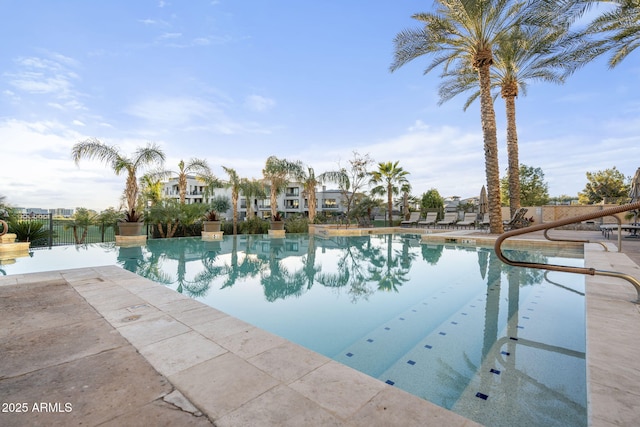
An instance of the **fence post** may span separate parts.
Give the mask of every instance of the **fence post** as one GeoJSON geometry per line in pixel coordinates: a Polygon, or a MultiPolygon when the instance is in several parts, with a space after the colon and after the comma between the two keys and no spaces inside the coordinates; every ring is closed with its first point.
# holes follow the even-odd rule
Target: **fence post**
{"type": "Polygon", "coordinates": [[[53,245],[53,213],[51,212],[49,212],[49,234],[48,239],[49,247],[50,249],[53,245]]]}
{"type": "Polygon", "coordinates": [[[105,238],[105,222],[104,219],[101,223],[101,242],[103,242],[104,244],[105,238]]]}

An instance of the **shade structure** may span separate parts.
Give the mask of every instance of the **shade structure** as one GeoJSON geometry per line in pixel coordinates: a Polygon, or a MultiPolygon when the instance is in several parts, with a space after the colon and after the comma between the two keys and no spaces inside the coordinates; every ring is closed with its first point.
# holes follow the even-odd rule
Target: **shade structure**
{"type": "Polygon", "coordinates": [[[484,185],[483,185],[481,189],[480,195],[479,198],[479,212],[480,214],[484,214],[488,212],[488,201],[486,189],[484,185]]]}

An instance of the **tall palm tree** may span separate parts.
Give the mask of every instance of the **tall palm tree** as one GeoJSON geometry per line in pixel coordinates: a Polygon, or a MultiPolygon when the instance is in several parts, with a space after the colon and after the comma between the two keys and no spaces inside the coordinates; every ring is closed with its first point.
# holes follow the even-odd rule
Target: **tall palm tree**
{"type": "Polygon", "coordinates": [[[289,181],[290,177],[300,177],[302,174],[302,164],[297,161],[293,162],[285,159],[280,159],[275,156],[270,156],[267,160],[263,171],[263,175],[265,180],[265,184],[268,184],[270,191],[270,206],[272,219],[277,215],[277,195],[285,189],[289,181]]]}
{"type": "Polygon", "coordinates": [[[399,166],[397,160],[395,163],[389,162],[380,162],[378,165],[378,170],[370,172],[370,184],[375,185],[375,186],[371,191],[372,194],[379,195],[387,194],[387,206],[389,221],[389,225],[392,225],[393,195],[399,194],[401,188],[408,183],[407,176],[409,173],[399,166]]]}
{"type": "Polygon", "coordinates": [[[155,166],[164,162],[165,158],[164,152],[155,144],[150,143],[145,147],[140,147],[135,150],[132,157],[127,157],[121,153],[117,147],[107,145],[94,138],[91,138],[74,145],[72,149],[72,157],[77,166],[82,158],[89,160],[94,159],[104,162],[109,165],[117,176],[126,171],[127,177],[125,191],[128,211],[130,216],[135,216],[136,203],[138,199],[138,191],[137,174],[138,170],[148,166],[155,166]]]}
{"type": "Polygon", "coordinates": [[[490,215],[490,229],[492,233],[503,233],[501,212],[496,120],[491,94],[490,68],[493,63],[493,50],[505,36],[513,26],[518,25],[526,9],[524,2],[509,0],[436,0],[436,10],[432,13],[419,13],[412,16],[423,24],[423,28],[403,30],[394,38],[395,53],[391,71],[395,71],[403,65],[424,55],[434,57],[424,73],[429,72],[442,64],[445,74],[451,66],[463,69],[471,67],[477,72],[480,92],[480,110],[484,144],[485,160],[485,171],[487,183],[490,215]]]}
{"type": "MultiPolygon", "coordinates": [[[[560,57],[561,61],[567,59],[578,61],[580,65],[584,65],[594,59],[606,53],[611,53],[608,62],[610,69],[615,67],[640,45],[640,4],[635,0],[567,0],[558,2],[560,7],[554,13],[562,16],[571,23],[582,17],[598,4],[611,6],[597,16],[584,28],[575,34],[578,48],[568,50],[560,57]]],[[[572,64],[566,67],[567,74],[574,72],[577,68],[572,64]]]]}
{"type": "Polygon", "coordinates": [[[241,189],[242,180],[234,169],[222,166],[229,178],[225,186],[231,189],[231,198],[233,214],[233,234],[236,235],[237,234],[238,212],[238,205],[239,193],[241,189]]]}
{"type": "MultiPolygon", "coordinates": [[[[494,50],[494,60],[491,70],[491,87],[499,90],[506,107],[509,190],[509,204],[512,216],[521,207],[520,194],[518,141],[516,121],[516,97],[521,93],[526,96],[528,82],[537,80],[561,84],[565,78],[559,65],[551,61],[552,56],[566,43],[567,27],[563,25],[550,25],[545,27],[525,26],[511,27],[494,50]]],[[[464,92],[473,91],[464,106],[464,111],[481,95],[478,86],[478,74],[467,64],[462,64],[466,69],[457,68],[444,74],[445,81],[440,85],[439,91],[441,104],[464,92]]]]}

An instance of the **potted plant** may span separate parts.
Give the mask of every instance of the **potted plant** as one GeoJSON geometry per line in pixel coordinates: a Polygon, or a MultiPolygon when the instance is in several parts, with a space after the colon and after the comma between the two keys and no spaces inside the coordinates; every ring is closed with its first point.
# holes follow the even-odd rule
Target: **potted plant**
{"type": "Polygon", "coordinates": [[[280,212],[276,212],[276,214],[272,216],[272,219],[270,224],[271,230],[284,230],[284,222],[281,216],[280,212]]]}
{"type": "Polygon", "coordinates": [[[125,217],[124,220],[118,223],[119,236],[137,236],[142,234],[144,224],[143,220],[142,215],[138,214],[135,209],[131,209],[125,213],[125,217]]]}
{"type": "Polygon", "coordinates": [[[221,228],[220,225],[221,225],[220,212],[226,212],[230,207],[230,203],[228,198],[224,196],[217,196],[212,199],[210,203],[210,208],[205,214],[203,221],[203,232],[219,232],[221,228]]]}
{"type": "Polygon", "coordinates": [[[221,228],[221,222],[218,214],[215,210],[210,210],[205,214],[203,222],[203,231],[208,232],[219,232],[221,228]]]}

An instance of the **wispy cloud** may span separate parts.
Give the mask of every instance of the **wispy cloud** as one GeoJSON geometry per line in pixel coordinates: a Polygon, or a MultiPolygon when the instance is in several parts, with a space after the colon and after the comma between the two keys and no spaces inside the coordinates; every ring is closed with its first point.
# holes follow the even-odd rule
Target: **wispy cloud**
{"type": "Polygon", "coordinates": [[[245,100],[245,106],[249,109],[254,111],[263,112],[272,109],[276,104],[275,100],[258,95],[249,95],[245,100]]]}
{"type": "Polygon", "coordinates": [[[144,19],[140,19],[137,21],[147,26],[154,26],[161,27],[165,28],[170,26],[169,22],[166,21],[162,19],[157,19],[148,18],[144,19]]]}
{"type": "Polygon", "coordinates": [[[76,60],[52,51],[44,57],[20,57],[14,60],[17,70],[10,72],[3,73],[9,84],[18,92],[36,95],[51,95],[58,101],[52,101],[48,104],[55,108],[63,110],[76,110],[84,108],[79,99],[80,95],[75,88],[75,82],[79,80],[79,76],[73,68],[77,68],[79,64],[76,60]]]}
{"type": "Polygon", "coordinates": [[[159,39],[162,40],[173,39],[177,39],[182,37],[182,33],[179,33],[176,32],[172,33],[165,33],[159,36],[159,39]]]}
{"type": "Polygon", "coordinates": [[[146,129],[153,129],[156,134],[161,131],[174,132],[178,130],[192,132],[207,131],[227,135],[253,133],[271,133],[269,129],[257,123],[234,119],[229,114],[225,104],[194,97],[152,97],[140,101],[126,109],[129,114],[144,120],[146,129]]]}

